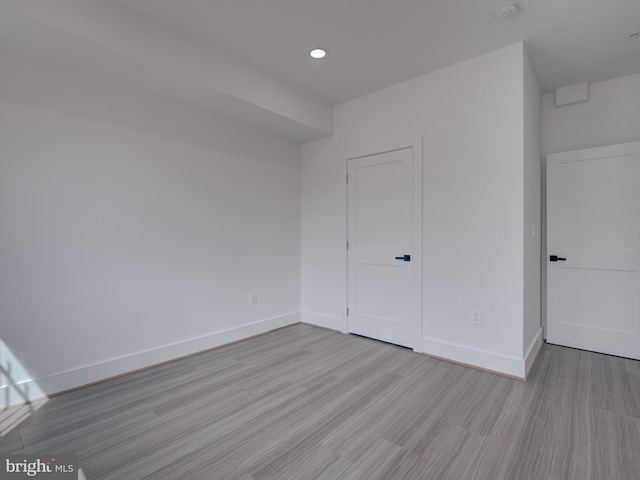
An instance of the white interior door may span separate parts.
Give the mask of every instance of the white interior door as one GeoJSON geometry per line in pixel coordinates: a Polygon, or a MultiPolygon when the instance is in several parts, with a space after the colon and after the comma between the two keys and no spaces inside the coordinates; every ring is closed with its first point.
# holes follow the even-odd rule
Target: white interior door
{"type": "Polygon", "coordinates": [[[640,227],[640,142],[555,154],[547,156],[547,342],[621,356],[640,359],[639,273],[640,227]]]}
{"type": "Polygon", "coordinates": [[[413,148],[408,148],[349,160],[348,165],[348,328],[350,332],[408,347],[413,347],[412,322],[413,296],[412,289],[413,267],[412,223],[413,219],[412,203],[413,197],[412,178],[413,148]]]}

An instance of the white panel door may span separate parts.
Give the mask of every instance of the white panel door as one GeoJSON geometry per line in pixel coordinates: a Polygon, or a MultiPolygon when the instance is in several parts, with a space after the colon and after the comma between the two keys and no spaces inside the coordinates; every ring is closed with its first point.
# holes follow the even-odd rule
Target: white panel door
{"type": "Polygon", "coordinates": [[[413,348],[412,323],[412,283],[414,263],[412,257],[412,201],[413,197],[412,180],[413,148],[407,148],[348,160],[348,328],[349,332],[413,348]]]}
{"type": "Polygon", "coordinates": [[[640,142],[547,155],[547,222],[548,226],[547,251],[547,342],[631,358],[640,359],[639,263],[640,237],[640,142]]]}

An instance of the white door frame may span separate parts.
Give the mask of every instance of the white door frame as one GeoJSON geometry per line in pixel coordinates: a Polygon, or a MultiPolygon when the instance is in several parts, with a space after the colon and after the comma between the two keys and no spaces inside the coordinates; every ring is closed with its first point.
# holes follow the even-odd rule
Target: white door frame
{"type": "MultiPolygon", "coordinates": [[[[413,152],[412,171],[412,208],[413,212],[412,225],[412,241],[413,245],[412,258],[413,265],[412,292],[412,341],[411,348],[415,351],[422,351],[421,346],[423,335],[422,301],[423,295],[422,289],[423,271],[423,232],[422,228],[423,174],[423,135],[418,135],[396,139],[386,139],[358,150],[365,153],[355,153],[347,157],[344,164],[345,172],[345,187],[349,160],[410,148],[413,152]]],[[[345,248],[345,278],[346,301],[343,322],[349,332],[347,310],[349,303],[349,295],[348,282],[349,276],[348,261],[349,251],[345,248]]],[[[345,188],[345,232],[345,247],[348,240],[348,188],[345,188]]]]}
{"type": "MultiPolygon", "coordinates": [[[[561,164],[576,162],[586,162],[590,160],[611,158],[637,154],[640,149],[640,141],[627,143],[582,149],[550,154],[546,155],[546,192],[545,196],[546,206],[546,247],[543,258],[546,301],[545,316],[545,338],[552,342],[565,343],[576,348],[585,348],[600,351],[597,345],[582,341],[572,346],[569,341],[557,337],[549,340],[547,336],[549,324],[554,327],[553,321],[558,322],[559,308],[558,286],[561,264],[550,266],[550,255],[565,256],[556,236],[552,238],[551,234],[557,234],[560,229],[560,219],[557,211],[558,203],[552,201],[551,196],[559,191],[558,179],[555,173],[561,164]]],[[[602,352],[614,355],[621,354],[614,350],[602,352]]],[[[627,353],[622,356],[629,356],[627,353]]],[[[571,261],[569,257],[569,267],[571,261]]]]}

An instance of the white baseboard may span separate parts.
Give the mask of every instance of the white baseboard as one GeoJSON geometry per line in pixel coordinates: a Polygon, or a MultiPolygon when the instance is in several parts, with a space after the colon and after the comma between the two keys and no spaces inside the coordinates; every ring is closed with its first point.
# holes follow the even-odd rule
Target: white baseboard
{"type": "Polygon", "coordinates": [[[438,340],[426,338],[422,338],[414,350],[418,352],[489,371],[520,379],[525,379],[525,364],[524,359],[471,348],[438,340]]]}
{"type": "Polygon", "coordinates": [[[22,405],[44,397],[44,393],[18,359],[8,347],[2,338],[0,338],[0,409],[4,409],[14,405],[22,405]]]}
{"type": "Polygon", "coordinates": [[[35,380],[44,394],[49,395],[73,389],[124,374],[176,359],[264,333],[279,328],[300,322],[300,313],[297,312],[272,318],[176,343],[94,364],[84,366],[46,376],[35,380]]]}
{"type": "MultiPolygon", "coordinates": [[[[346,319],[309,312],[295,312],[230,329],[122,357],[61,372],[37,379],[10,386],[3,385],[0,389],[3,398],[7,399],[7,389],[9,389],[9,404],[2,407],[23,403],[25,393],[30,401],[49,395],[80,387],[203,351],[244,339],[286,326],[302,322],[346,333],[347,329],[346,319]],[[18,396],[17,388],[22,392],[18,396]]],[[[502,355],[427,338],[420,339],[415,351],[515,377],[524,379],[531,368],[543,341],[543,332],[541,328],[526,351],[524,359],[502,355]]]]}
{"type": "Polygon", "coordinates": [[[3,384],[0,388],[0,409],[4,409],[13,406],[33,402],[46,396],[45,394],[40,388],[38,384],[35,380],[25,380],[12,385],[3,384]]]}
{"type": "Polygon", "coordinates": [[[543,342],[543,330],[544,329],[540,328],[537,334],[525,352],[525,369],[526,376],[527,378],[531,370],[539,352],[543,342]]]}
{"type": "Polygon", "coordinates": [[[342,318],[324,315],[311,312],[301,312],[301,322],[338,331],[343,333],[347,333],[347,325],[345,319],[342,318]]]}

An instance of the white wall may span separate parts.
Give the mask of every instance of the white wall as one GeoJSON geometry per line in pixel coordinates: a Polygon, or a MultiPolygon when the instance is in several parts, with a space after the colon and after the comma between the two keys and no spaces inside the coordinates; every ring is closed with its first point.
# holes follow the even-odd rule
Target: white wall
{"type": "Polygon", "coordinates": [[[103,78],[78,71],[5,45],[0,45],[0,337],[48,394],[263,331],[299,320],[300,278],[300,146],[103,78]],[[258,305],[248,305],[249,291],[258,291],[258,305]]]}
{"type": "Polygon", "coordinates": [[[523,44],[516,44],[340,105],[335,108],[335,136],[302,145],[302,312],[303,320],[346,331],[346,186],[344,178],[347,158],[405,144],[424,135],[423,233],[423,338],[418,340],[419,350],[515,375],[523,376],[523,213],[524,209],[523,160],[524,125],[523,84],[523,44]],[[483,310],[483,325],[479,327],[471,323],[472,309],[483,310]]]}
{"type": "Polygon", "coordinates": [[[542,169],[541,148],[541,92],[534,72],[525,50],[524,61],[524,224],[524,301],[523,346],[525,358],[530,366],[542,341],[541,314],[541,182],[542,169]]]}
{"type": "MultiPolygon", "coordinates": [[[[555,92],[543,94],[542,111],[542,151],[544,155],[551,153],[631,142],[640,140],[640,73],[591,84],[589,86],[589,102],[555,108],[555,92]]],[[[542,233],[542,249],[545,256],[542,273],[543,285],[542,291],[543,305],[542,311],[543,323],[546,323],[546,219],[544,220],[542,233]]],[[[542,196],[544,213],[546,210],[546,183],[543,182],[542,196]]],[[[543,179],[546,175],[546,158],[543,158],[543,179]]]]}
{"type": "Polygon", "coordinates": [[[543,95],[542,120],[542,149],[544,154],[636,141],[640,140],[640,73],[597,83],[589,84],[589,102],[555,108],[555,96],[553,92],[543,95]]]}

